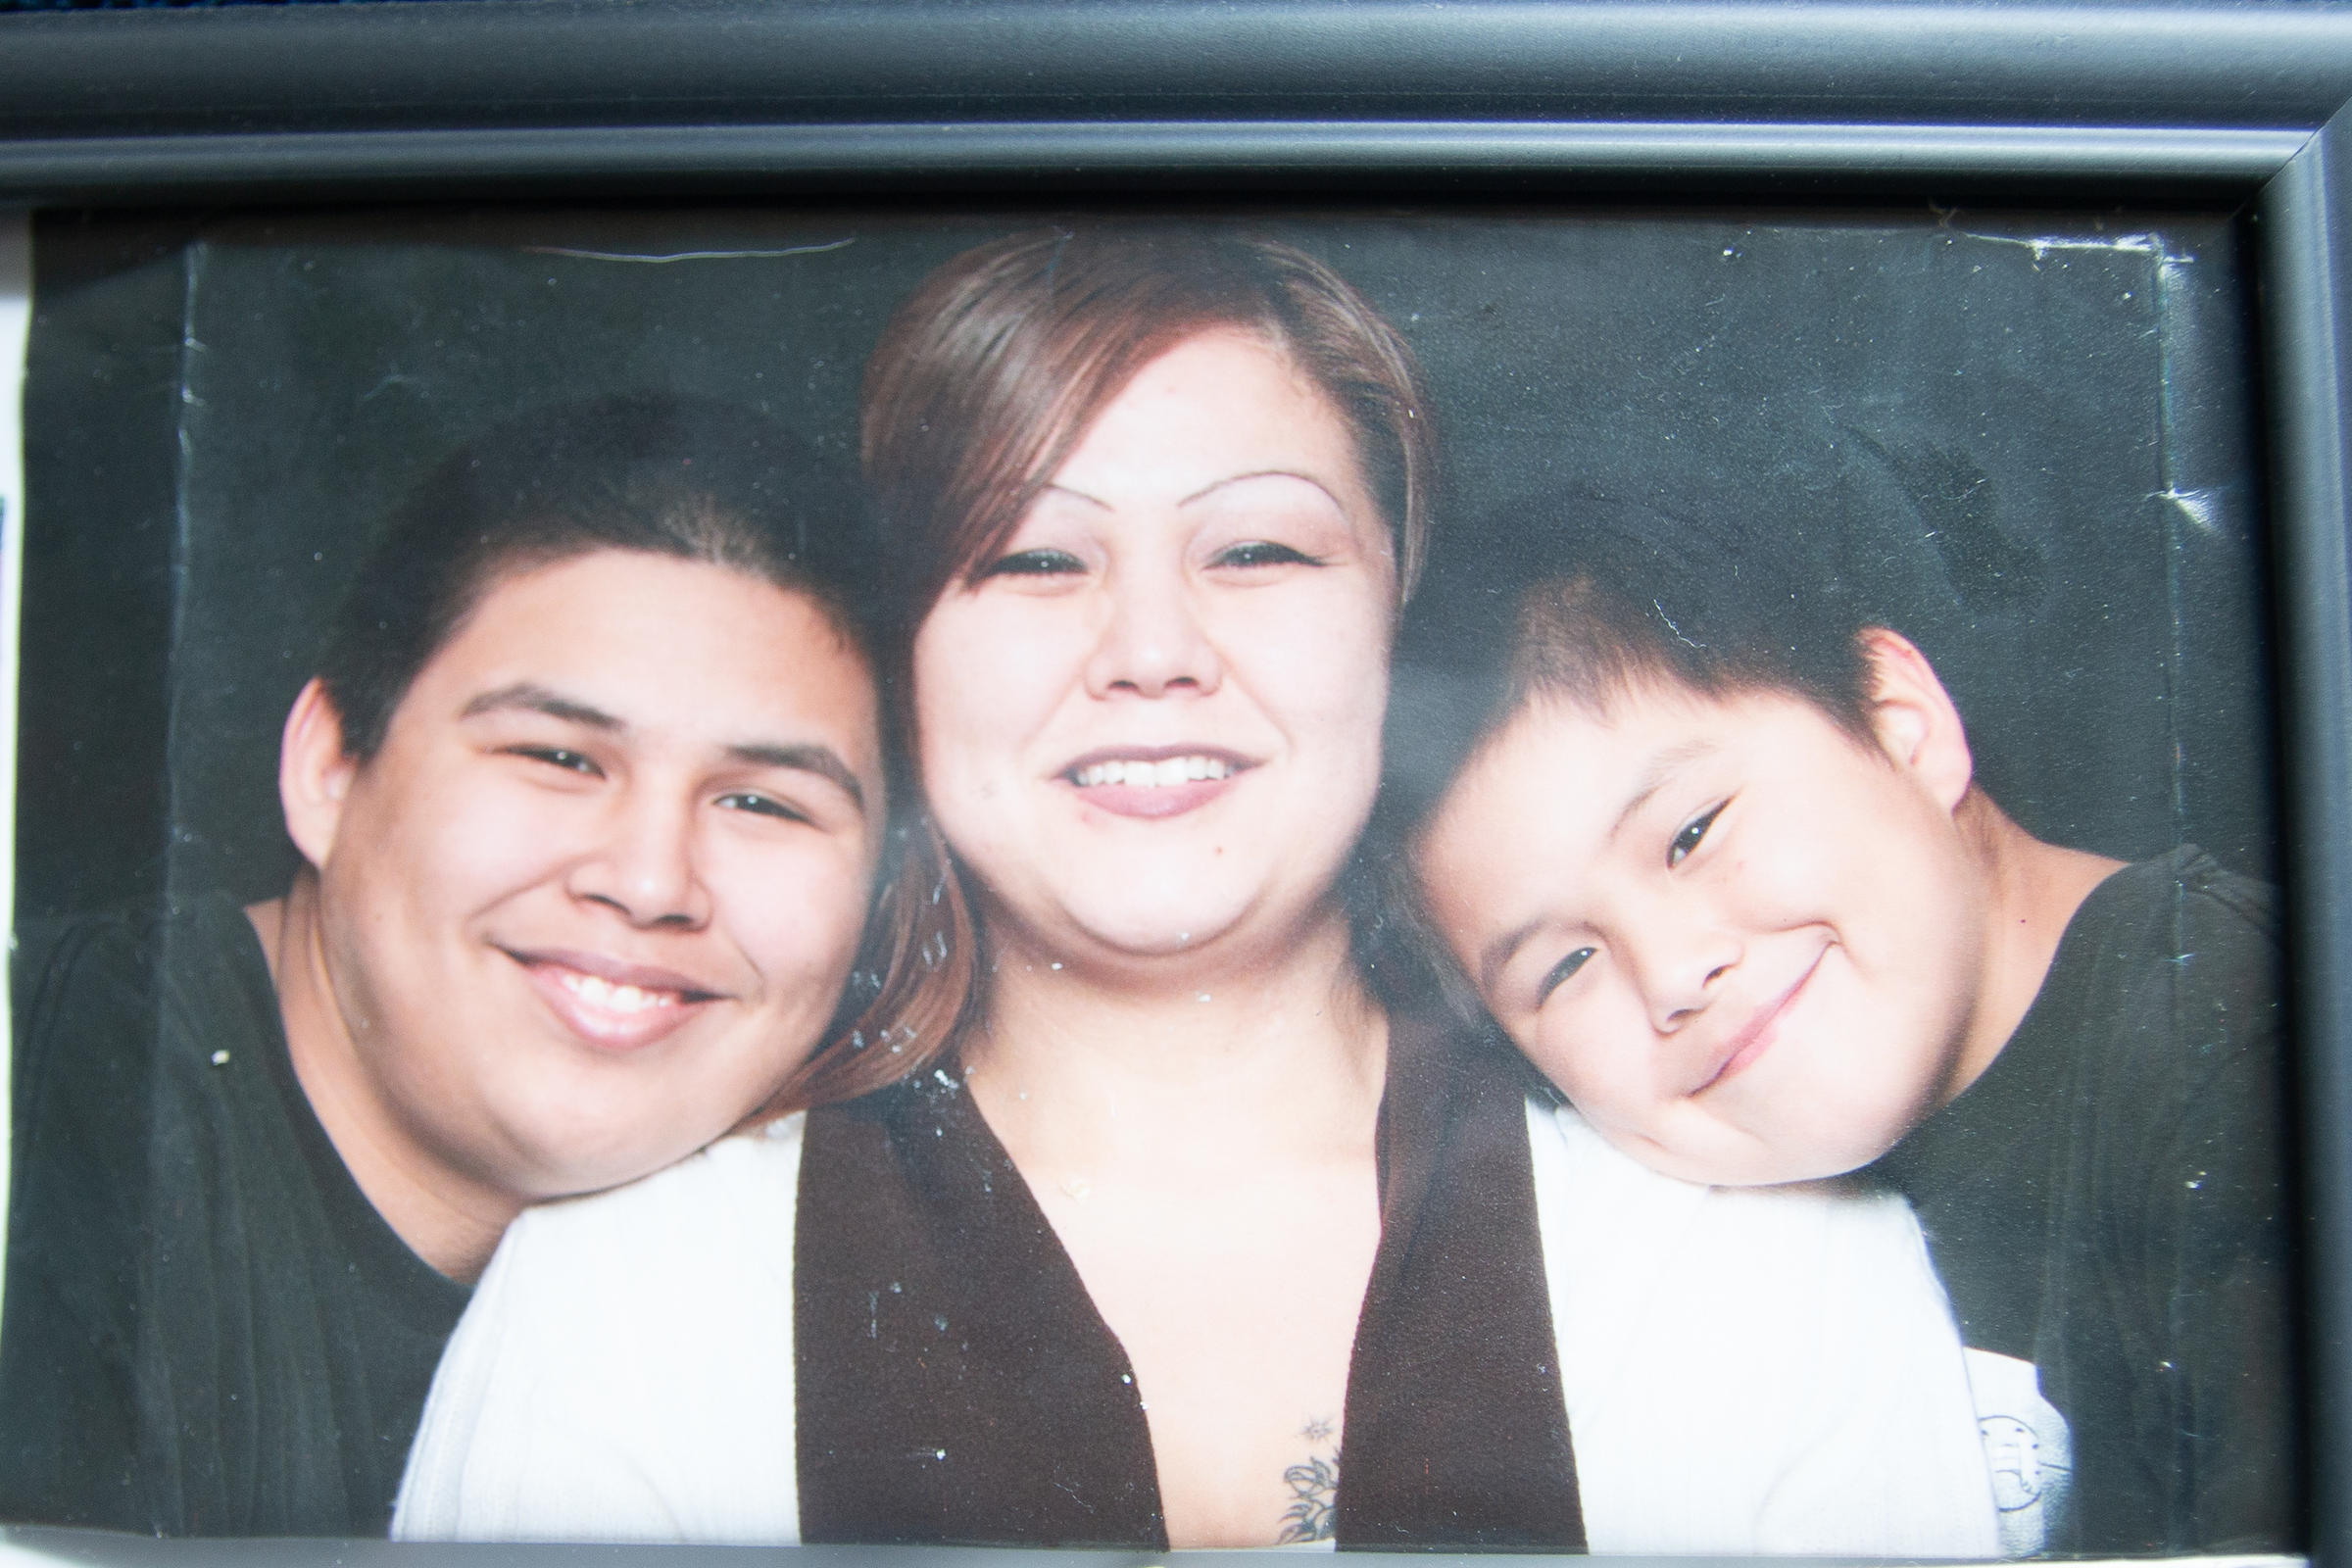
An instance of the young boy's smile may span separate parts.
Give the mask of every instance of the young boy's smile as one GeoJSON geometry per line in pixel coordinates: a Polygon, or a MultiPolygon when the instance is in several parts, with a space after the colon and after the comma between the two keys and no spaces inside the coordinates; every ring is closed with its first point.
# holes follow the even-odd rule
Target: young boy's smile
{"type": "Polygon", "coordinates": [[[1985,964],[1984,893],[1954,811],[1966,790],[1965,753],[1955,777],[1938,736],[1897,699],[1879,704],[1874,748],[1796,697],[1764,691],[1716,700],[1653,679],[1616,695],[1602,715],[1567,699],[1537,698],[1475,754],[1420,839],[1417,866],[1440,931],[1504,1028],[1599,1131],[1648,1164],[1691,1180],[1751,1185],[1834,1175],[1873,1159],[1958,1087],[1985,964]]]}

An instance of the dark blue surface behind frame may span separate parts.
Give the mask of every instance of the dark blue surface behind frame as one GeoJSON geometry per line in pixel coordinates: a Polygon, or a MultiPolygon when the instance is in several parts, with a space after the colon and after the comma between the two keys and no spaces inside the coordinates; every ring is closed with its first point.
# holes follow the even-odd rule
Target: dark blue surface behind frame
{"type": "MultiPolygon", "coordinates": [[[[0,202],[174,206],[240,201],[333,203],[506,194],[613,197],[939,192],[1074,200],[1098,193],[1267,191],[1303,199],[1374,193],[1395,201],[1628,191],[1716,202],[1957,195],[2087,209],[2123,200],[2253,210],[2260,227],[2286,838],[2302,1076],[2312,1365],[2314,1559],[2352,1568],[2352,5],[2253,0],[2230,4],[1568,4],[1406,0],[507,0],[462,7],[391,1],[365,7],[0,16],[0,202]]],[[[252,1544],[107,1542],[52,1532],[9,1532],[9,1541],[83,1560],[251,1561],[252,1544]]],[[[325,1554],[285,1543],[262,1553],[289,1562],[325,1554]]],[[[599,1560],[688,1557],[617,1550],[599,1560]]]]}

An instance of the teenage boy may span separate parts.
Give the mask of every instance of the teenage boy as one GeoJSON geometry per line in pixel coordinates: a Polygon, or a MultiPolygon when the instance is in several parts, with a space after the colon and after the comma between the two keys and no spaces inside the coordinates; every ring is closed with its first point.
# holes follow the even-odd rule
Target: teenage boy
{"type": "Polygon", "coordinates": [[[629,1181],[696,1150],[783,1089],[826,1033],[860,943],[886,810],[875,683],[855,612],[861,589],[853,501],[773,426],[716,405],[627,398],[529,415],[461,451],[393,515],[284,726],[280,783],[285,824],[305,862],[285,896],[245,908],[213,895],[22,933],[16,974],[15,1169],[0,1368],[0,1517],[160,1533],[382,1535],[437,1357],[503,1228],[527,1202],[629,1181]]]}
{"type": "Polygon", "coordinates": [[[1396,810],[1419,819],[1414,858],[1427,919],[1494,1017],[1597,1131],[1656,1170],[1707,1184],[1789,1183],[1872,1166],[1914,1201],[1962,1324],[2011,1548],[2116,1553],[2291,1549],[2295,1540],[2291,1288],[2278,1038],[2279,952],[2267,894],[2189,847],[2134,866],[2036,840],[1979,788],[1959,711],[1918,647],[1855,606],[1800,543],[1751,515],[1697,525],[1597,501],[1562,507],[1559,527],[1527,530],[1528,554],[1472,564],[1418,604],[1400,679],[1443,676],[1453,739],[1404,738],[1396,810]]]}

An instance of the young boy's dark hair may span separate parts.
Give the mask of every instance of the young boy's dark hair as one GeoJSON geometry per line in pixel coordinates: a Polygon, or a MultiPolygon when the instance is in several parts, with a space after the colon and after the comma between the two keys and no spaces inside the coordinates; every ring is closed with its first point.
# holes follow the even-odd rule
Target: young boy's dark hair
{"type": "Polygon", "coordinates": [[[1835,518],[1703,503],[1669,509],[1568,494],[1524,507],[1487,542],[1436,561],[1400,637],[1381,824],[1437,958],[1599,1130],[1637,1158],[1691,1180],[1756,1183],[1836,1174],[1864,1164],[1914,1201],[1970,1346],[2006,1540],[2014,1549],[2097,1552],[2291,1549],[2297,1532],[2289,1233],[2278,1050],[2278,953],[2267,893],[2188,848],[2132,866],[2034,839],[1978,784],[1958,710],[1929,662],[1871,595],[1870,558],[1835,518]]]}
{"type": "Polygon", "coordinates": [[[1396,685],[1389,715],[1382,820],[1398,833],[1423,819],[1477,746],[1514,712],[1539,697],[1558,697],[1597,710],[1642,679],[1662,679],[1703,696],[1776,690],[1803,699],[1843,729],[1867,740],[1870,679],[1859,633],[1879,619],[1844,574],[1838,536],[1799,532],[1788,513],[1690,514],[1594,493],[1528,497],[1455,544],[1430,575],[1404,621],[1396,654],[1396,685]]]}

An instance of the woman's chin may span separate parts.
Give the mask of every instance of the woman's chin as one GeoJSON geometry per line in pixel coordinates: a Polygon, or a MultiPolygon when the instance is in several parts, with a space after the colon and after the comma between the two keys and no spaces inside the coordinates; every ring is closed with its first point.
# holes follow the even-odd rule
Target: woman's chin
{"type": "Polygon", "coordinates": [[[1130,913],[1080,921],[1081,929],[1093,944],[1108,954],[1130,959],[1179,960],[1215,952],[1235,924],[1232,914],[1196,909],[1154,918],[1139,918],[1130,913]]]}
{"type": "Polygon", "coordinates": [[[1152,969],[1167,977],[1193,969],[1243,970],[1298,954],[1329,911],[1325,902],[1297,910],[1269,906],[1269,900],[1239,898],[1221,906],[1198,899],[1164,908],[1072,909],[1068,912],[1082,942],[1111,965],[1152,969]]]}

